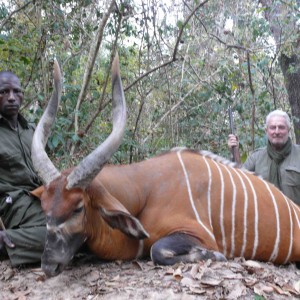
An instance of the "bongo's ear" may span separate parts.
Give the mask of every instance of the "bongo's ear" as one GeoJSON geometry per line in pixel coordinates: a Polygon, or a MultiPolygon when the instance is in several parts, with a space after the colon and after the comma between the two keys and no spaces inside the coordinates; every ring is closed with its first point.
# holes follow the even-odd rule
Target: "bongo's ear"
{"type": "Polygon", "coordinates": [[[30,194],[39,199],[40,199],[42,194],[44,190],[44,186],[41,186],[32,191],[30,191],[30,194]]]}

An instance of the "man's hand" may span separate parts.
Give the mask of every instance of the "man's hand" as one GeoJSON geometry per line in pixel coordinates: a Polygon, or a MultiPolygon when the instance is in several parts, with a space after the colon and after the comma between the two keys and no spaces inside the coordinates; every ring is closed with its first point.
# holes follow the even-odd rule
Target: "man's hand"
{"type": "Polygon", "coordinates": [[[5,231],[0,231],[0,250],[4,248],[5,245],[9,247],[10,248],[14,248],[15,246],[11,241],[9,237],[8,236],[5,231]]]}
{"type": "Polygon", "coordinates": [[[229,134],[228,139],[228,146],[230,150],[234,147],[237,147],[238,149],[239,145],[239,140],[237,136],[233,134],[229,134]]]}

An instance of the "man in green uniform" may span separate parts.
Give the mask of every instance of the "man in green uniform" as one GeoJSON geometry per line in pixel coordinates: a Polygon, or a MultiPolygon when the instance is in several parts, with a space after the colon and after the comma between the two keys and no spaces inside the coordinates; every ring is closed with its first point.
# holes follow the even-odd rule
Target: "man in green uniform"
{"type": "Polygon", "coordinates": [[[23,93],[20,84],[19,78],[13,73],[5,71],[0,73],[0,178],[0,216],[5,228],[0,226],[0,257],[8,256],[13,266],[39,262],[43,251],[46,231],[46,225],[45,216],[42,211],[40,201],[29,194],[30,191],[41,185],[41,183],[34,170],[31,159],[31,145],[34,129],[19,112],[23,99],[23,93]]]}
{"type": "MultiPolygon", "coordinates": [[[[291,127],[290,119],[286,112],[279,110],[274,110],[266,118],[266,125],[265,129],[268,139],[267,147],[261,148],[254,151],[247,159],[243,165],[244,168],[254,172],[275,185],[287,196],[300,206],[300,145],[293,144],[289,136],[289,132],[291,127]]],[[[239,144],[237,136],[231,134],[229,135],[228,144],[229,148],[238,147],[239,144]]]]}

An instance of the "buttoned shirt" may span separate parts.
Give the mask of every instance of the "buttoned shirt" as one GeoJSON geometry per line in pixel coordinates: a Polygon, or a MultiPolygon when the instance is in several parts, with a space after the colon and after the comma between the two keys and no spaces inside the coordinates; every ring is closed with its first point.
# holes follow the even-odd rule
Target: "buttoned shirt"
{"type": "Polygon", "coordinates": [[[7,120],[0,115],[0,199],[7,195],[11,195],[12,199],[16,198],[20,192],[30,191],[41,185],[41,183],[34,170],[31,158],[31,146],[34,130],[34,126],[28,123],[24,117],[19,114],[18,117],[18,125],[17,129],[12,129],[7,120]]]}

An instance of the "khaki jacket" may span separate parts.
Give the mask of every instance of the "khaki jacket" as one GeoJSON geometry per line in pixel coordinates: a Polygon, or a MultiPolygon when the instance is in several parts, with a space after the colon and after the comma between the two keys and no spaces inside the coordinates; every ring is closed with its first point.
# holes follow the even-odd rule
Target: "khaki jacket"
{"type": "MultiPolygon", "coordinates": [[[[300,145],[293,144],[291,152],[289,156],[281,163],[280,168],[281,177],[282,183],[282,192],[292,200],[300,206],[300,145]]],[[[261,148],[253,152],[247,159],[243,166],[245,168],[256,173],[258,175],[262,176],[266,181],[268,178],[271,162],[271,160],[267,153],[267,147],[261,148]]]]}

